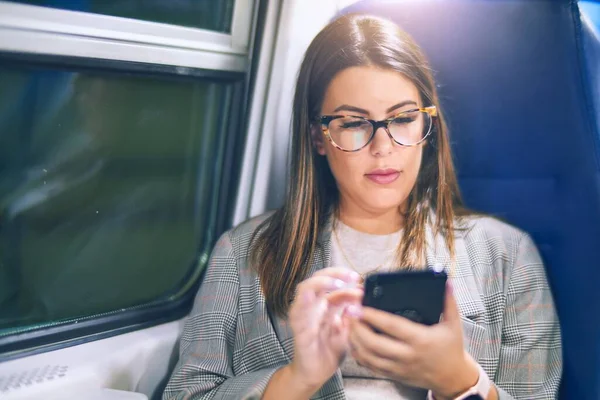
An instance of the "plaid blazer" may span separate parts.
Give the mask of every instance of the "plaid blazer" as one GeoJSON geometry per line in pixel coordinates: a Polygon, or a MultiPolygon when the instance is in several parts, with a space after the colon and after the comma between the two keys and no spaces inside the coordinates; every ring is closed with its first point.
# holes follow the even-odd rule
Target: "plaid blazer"
{"type": "MultiPolygon", "coordinates": [[[[433,236],[431,228],[427,228],[427,261],[429,265],[443,265],[449,273],[463,324],[465,348],[487,373],[497,386],[501,399],[552,399],[556,397],[562,371],[561,339],[558,320],[540,256],[530,237],[517,229],[490,217],[472,217],[467,220],[467,229],[456,233],[455,248],[457,261],[452,265],[444,240],[433,236]]],[[[269,314],[257,275],[247,261],[248,248],[253,232],[266,215],[246,222],[222,235],[215,247],[192,311],[186,322],[180,344],[180,358],[163,394],[163,399],[260,399],[272,374],[291,361],[293,354],[293,338],[287,321],[269,314]]],[[[318,247],[310,266],[311,273],[330,264],[330,227],[321,232],[318,247]]],[[[345,399],[340,369],[315,395],[314,399],[345,399]]]]}

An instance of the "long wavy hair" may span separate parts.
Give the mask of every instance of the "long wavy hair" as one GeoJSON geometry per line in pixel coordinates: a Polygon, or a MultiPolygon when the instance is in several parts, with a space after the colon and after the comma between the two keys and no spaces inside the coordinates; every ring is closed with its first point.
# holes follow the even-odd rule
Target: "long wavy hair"
{"type": "Polygon", "coordinates": [[[298,283],[307,278],[309,266],[318,244],[318,235],[337,208],[339,201],[339,192],[326,158],[317,153],[310,133],[319,115],[325,93],[331,81],[340,71],[353,66],[371,66],[396,71],[411,81],[418,89],[423,106],[435,105],[438,109],[438,117],[434,119],[433,131],[423,149],[422,162],[416,183],[409,195],[406,210],[404,229],[398,249],[399,265],[409,265],[417,260],[424,260],[426,224],[430,223],[430,215],[435,215],[433,227],[435,234],[441,233],[445,239],[452,258],[454,258],[454,231],[457,217],[467,213],[462,204],[452,159],[447,130],[430,67],[423,53],[411,37],[392,21],[372,16],[353,14],[340,17],[325,27],[314,39],[306,51],[298,76],[293,106],[290,174],[285,203],[256,230],[250,250],[250,261],[258,273],[269,310],[278,315],[286,316],[298,283]]]}

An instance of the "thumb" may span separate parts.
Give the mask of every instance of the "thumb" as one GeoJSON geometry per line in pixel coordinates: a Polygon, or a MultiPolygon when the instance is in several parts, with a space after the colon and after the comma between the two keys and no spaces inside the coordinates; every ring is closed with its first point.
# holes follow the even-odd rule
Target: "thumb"
{"type": "Polygon", "coordinates": [[[446,284],[445,296],[443,316],[443,320],[449,323],[454,324],[460,324],[460,315],[453,291],[453,288],[449,280],[446,284]]]}

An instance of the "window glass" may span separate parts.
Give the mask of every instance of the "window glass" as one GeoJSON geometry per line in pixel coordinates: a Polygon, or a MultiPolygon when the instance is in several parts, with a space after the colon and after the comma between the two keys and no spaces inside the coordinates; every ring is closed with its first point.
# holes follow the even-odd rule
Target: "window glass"
{"type": "Polygon", "coordinates": [[[591,93],[592,103],[596,112],[596,131],[600,133],[600,3],[589,1],[583,1],[579,3],[581,14],[586,17],[591,26],[585,26],[582,37],[584,58],[587,69],[586,82],[588,86],[588,93],[591,93]]]}
{"type": "Polygon", "coordinates": [[[589,20],[595,27],[596,31],[600,32],[600,3],[595,1],[580,1],[579,6],[581,11],[589,20]]]}
{"type": "Polygon", "coordinates": [[[224,130],[231,107],[233,84],[229,82],[97,72],[28,67],[0,62],[0,336],[43,325],[119,310],[164,297],[181,286],[196,263],[201,245],[205,242],[214,195],[219,192],[220,172],[225,146],[224,130]]]}
{"type": "Polygon", "coordinates": [[[106,0],[13,0],[19,3],[76,11],[80,11],[150,21],[210,30],[226,33],[231,33],[231,24],[235,0],[106,0]]]}

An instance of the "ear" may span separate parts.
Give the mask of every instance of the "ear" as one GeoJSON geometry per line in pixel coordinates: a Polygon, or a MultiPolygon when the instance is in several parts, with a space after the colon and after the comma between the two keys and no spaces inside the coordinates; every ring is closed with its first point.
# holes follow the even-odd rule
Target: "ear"
{"type": "Polygon", "coordinates": [[[318,154],[324,156],[326,153],[325,147],[326,145],[323,132],[319,124],[313,122],[310,126],[312,143],[316,150],[318,154]]]}

